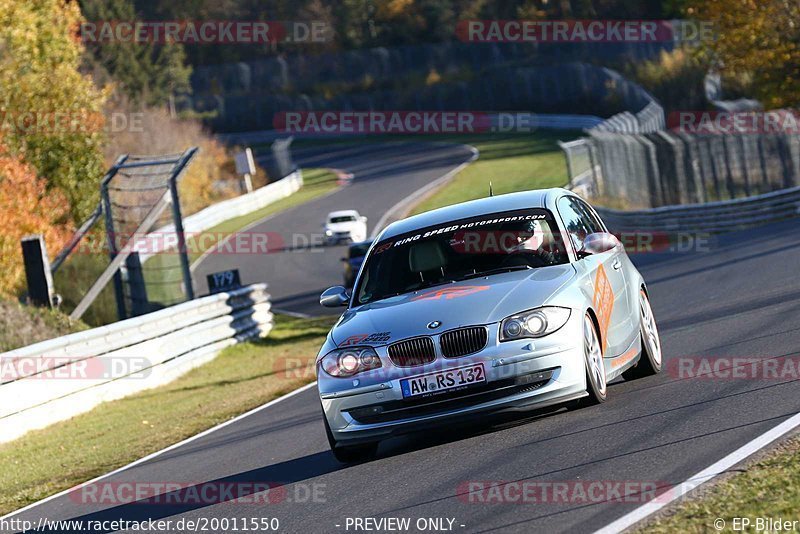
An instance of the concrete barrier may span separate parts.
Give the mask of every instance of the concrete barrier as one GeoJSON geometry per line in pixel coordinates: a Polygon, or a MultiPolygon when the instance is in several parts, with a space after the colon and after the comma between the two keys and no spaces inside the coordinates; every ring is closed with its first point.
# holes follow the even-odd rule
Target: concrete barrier
{"type": "Polygon", "coordinates": [[[90,410],[99,404],[167,383],[188,371],[212,359],[224,348],[250,338],[264,337],[271,331],[273,320],[266,284],[255,284],[234,291],[203,297],[162,310],[105,326],[45,341],[0,354],[0,443],[16,439],[31,430],[40,428],[90,410]]]}

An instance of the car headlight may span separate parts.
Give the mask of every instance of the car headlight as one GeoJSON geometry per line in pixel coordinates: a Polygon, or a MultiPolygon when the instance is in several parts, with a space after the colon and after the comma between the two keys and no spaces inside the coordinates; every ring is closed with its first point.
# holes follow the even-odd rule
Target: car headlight
{"type": "Polygon", "coordinates": [[[330,352],[323,357],[320,361],[320,365],[325,372],[334,377],[349,377],[364,371],[382,367],[381,361],[374,349],[370,347],[352,347],[354,348],[337,349],[330,352]]]}
{"type": "Polygon", "coordinates": [[[506,318],[501,322],[500,331],[500,341],[507,341],[526,338],[536,338],[548,335],[558,330],[565,325],[571,314],[570,308],[547,306],[519,313],[506,318]]]}
{"type": "Polygon", "coordinates": [[[327,229],[326,228],[325,233],[324,231],[325,235],[329,237],[333,235],[333,232],[331,230],[327,229]]]}

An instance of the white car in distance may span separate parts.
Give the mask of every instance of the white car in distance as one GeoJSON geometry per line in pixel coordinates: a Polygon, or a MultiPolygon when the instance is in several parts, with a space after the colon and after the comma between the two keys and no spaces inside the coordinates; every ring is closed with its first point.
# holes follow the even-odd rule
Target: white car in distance
{"type": "Polygon", "coordinates": [[[337,244],[342,241],[349,240],[352,242],[358,242],[366,240],[367,236],[367,217],[361,215],[355,210],[342,210],[329,213],[323,225],[326,242],[330,245],[337,244]]]}

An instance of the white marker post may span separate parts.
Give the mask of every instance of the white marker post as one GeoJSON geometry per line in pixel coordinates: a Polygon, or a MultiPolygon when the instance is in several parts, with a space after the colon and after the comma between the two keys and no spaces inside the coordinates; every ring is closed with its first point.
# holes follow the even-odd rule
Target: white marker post
{"type": "Polygon", "coordinates": [[[236,154],[235,161],[236,170],[237,174],[243,175],[243,193],[251,193],[253,189],[251,177],[256,171],[253,155],[251,150],[248,146],[243,152],[236,154]]]}

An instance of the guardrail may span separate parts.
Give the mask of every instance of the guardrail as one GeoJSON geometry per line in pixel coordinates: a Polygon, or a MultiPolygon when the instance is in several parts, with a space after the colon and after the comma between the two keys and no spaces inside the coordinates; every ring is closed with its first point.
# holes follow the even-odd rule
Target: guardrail
{"type": "Polygon", "coordinates": [[[644,210],[628,211],[600,208],[596,209],[609,227],[616,232],[680,232],[719,233],[752,227],[788,219],[800,216],[800,186],[745,198],[707,203],[675,206],[667,206],[644,210]]]}
{"type": "Polygon", "coordinates": [[[164,384],[215,357],[223,348],[254,337],[266,337],[274,323],[266,284],[255,284],[229,292],[203,297],[162,310],[105,326],[49,340],[0,354],[0,443],[12,440],[31,430],[40,428],[87,411],[101,403],[164,384]]]}
{"type": "Polygon", "coordinates": [[[664,111],[660,104],[653,99],[643,108],[638,112],[634,114],[627,111],[617,114],[604,121],[591,129],[602,132],[625,133],[631,134],[638,133],[653,133],[665,129],[666,124],[664,111]]]}
{"type": "MultiPolygon", "coordinates": [[[[183,229],[187,236],[207,230],[229,219],[249,214],[266,206],[289,196],[301,188],[303,184],[302,172],[298,169],[282,179],[271,183],[252,192],[216,203],[193,214],[183,218],[183,229]]],[[[144,262],[154,255],[172,247],[168,240],[150,239],[144,235],[133,248],[134,252],[138,252],[140,261],[144,262]]],[[[175,226],[171,224],[155,230],[152,234],[171,234],[175,232],[175,226]]]]}

